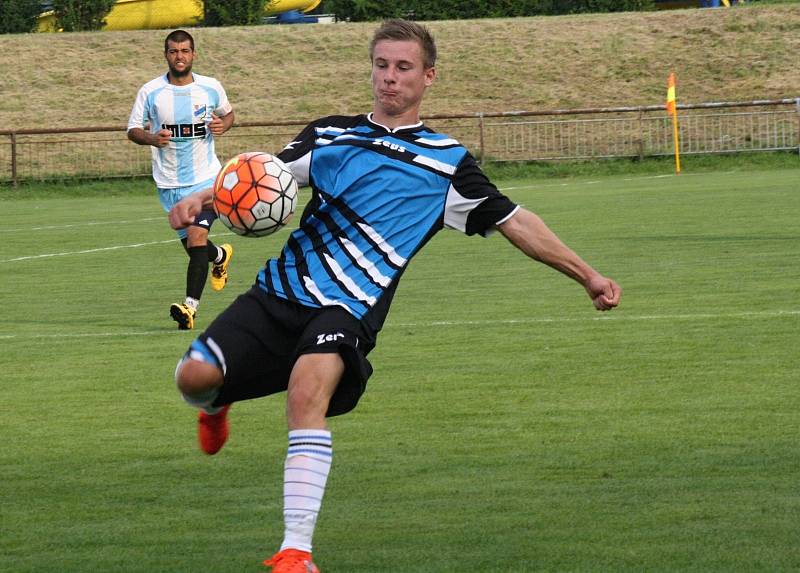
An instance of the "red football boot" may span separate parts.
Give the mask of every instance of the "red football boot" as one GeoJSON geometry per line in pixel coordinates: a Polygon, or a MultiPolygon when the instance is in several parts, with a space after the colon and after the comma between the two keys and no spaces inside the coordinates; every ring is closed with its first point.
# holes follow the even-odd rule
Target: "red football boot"
{"type": "Polygon", "coordinates": [[[230,404],[223,406],[218,413],[211,415],[201,410],[198,416],[198,436],[200,447],[207,455],[215,455],[223,446],[227,440],[229,433],[229,424],[227,418],[227,413],[230,408],[230,404]]]}
{"type": "Polygon", "coordinates": [[[311,553],[290,548],[287,548],[275,554],[268,560],[264,561],[264,565],[272,567],[272,573],[321,573],[312,560],[311,553]]]}

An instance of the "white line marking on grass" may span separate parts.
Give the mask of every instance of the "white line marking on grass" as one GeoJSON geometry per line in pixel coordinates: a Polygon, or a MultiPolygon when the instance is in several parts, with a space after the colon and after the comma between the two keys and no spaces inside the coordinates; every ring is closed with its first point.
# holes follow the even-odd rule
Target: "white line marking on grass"
{"type": "MultiPolygon", "coordinates": [[[[502,192],[514,190],[539,189],[553,187],[563,187],[570,186],[591,185],[605,182],[602,180],[591,180],[589,181],[572,181],[552,183],[541,183],[528,185],[508,187],[497,187],[502,192]]],[[[641,176],[620,178],[619,180],[628,182],[633,181],[668,178],[677,177],[674,173],[672,174],[644,175],[641,176]]],[[[680,177],[708,175],[708,173],[682,173],[680,177]]],[[[605,183],[612,183],[617,179],[613,178],[609,178],[605,183]]],[[[725,173],[734,173],[732,172],[722,172],[725,173]]]]}
{"type": "MultiPolygon", "coordinates": [[[[515,325],[520,324],[610,321],[645,321],[668,320],[701,320],[725,318],[742,319],[752,319],[800,316],[800,310],[778,310],[770,311],[727,313],[708,313],[664,315],[629,315],[621,314],[576,318],[550,317],[488,320],[438,321],[407,323],[387,324],[386,328],[454,327],[467,326],[515,325]]],[[[175,335],[179,332],[175,330],[155,330],[151,331],[131,331],[88,333],[56,333],[15,335],[17,334],[0,334],[0,340],[11,339],[60,339],[83,338],[107,338],[111,337],[175,335]]]]}
{"type": "Polygon", "coordinates": [[[504,192],[514,190],[520,190],[540,188],[556,186],[561,187],[572,185],[588,185],[601,183],[601,181],[583,181],[579,182],[550,184],[524,185],[526,186],[498,187],[498,191],[504,192]]]}
{"type": "MultiPolygon", "coordinates": [[[[662,175],[658,175],[642,177],[646,179],[649,178],[657,179],[673,177],[675,175],[673,174],[666,174],[662,175]]],[[[634,181],[641,178],[624,178],[623,181],[634,181]]]]}
{"type": "Polygon", "coordinates": [[[57,225],[43,226],[24,228],[0,229],[1,233],[16,232],[24,232],[50,230],[67,229],[71,228],[97,226],[102,225],[130,224],[135,223],[155,221],[161,221],[165,220],[166,216],[160,217],[151,217],[133,220],[99,221],[90,221],[86,222],[57,225]]]}
{"type": "Polygon", "coordinates": [[[61,339],[84,338],[103,338],[116,337],[166,335],[173,335],[178,331],[170,329],[171,330],[147,331],[138,331],[109,332],[91,333],[61,333],[41,334],[19,335],[0,335],[0,339],[12,339],[16,338],[23,339],[61,339]]]}
{"type": "MultiPolygon", "coordinates": [[[[62,256],[67,256],[96,253],[123,249],[138,248],[147,246],[167,244],[180,241],[177,237],[173,239],[150,242],[104,247],[74,251],[55,253],[50,253],[18,257],[10,259],[0,260],[0,263],[6,263],[23,261],[62,256]]],[[[231,235],[234,233],[219,233],[217,234],[209,234],[210,239],[214,237],[231,235]]]]}
{"type": "Polygon", "coordinates": [[[586,322],[609,321],[644,321],[667,320],[701,320],[723,318],[745,319],[750,318],[767,318],[787,316],[800,316],[800,310],[779,310],[777,311],[741,312],[737,313],[708,313],[661,315],[629,315],[618,313],[599,316],[574,318],[556,317],[536,317],[512,319],[447,321],[438,321],[410,323],[387,324],[387,327],[395,327],[399,328],[410,327],[463,326],[481,326],[547,323],[586,322]]]}
{"type": "Polygon", "coordinates": [[[145,246],[164,244],[178,241],[177,238],[168,240],[144,243],[140,243],[127,245],[121,245],[89,249],[78,251],[42,254],[38,255],[26,256],[3,260],[0,260],[0,263],[5,263],[22,261],[61,256],[67,256],[93,253],[117,250],[131,248],[137,248],[145,246]]]}

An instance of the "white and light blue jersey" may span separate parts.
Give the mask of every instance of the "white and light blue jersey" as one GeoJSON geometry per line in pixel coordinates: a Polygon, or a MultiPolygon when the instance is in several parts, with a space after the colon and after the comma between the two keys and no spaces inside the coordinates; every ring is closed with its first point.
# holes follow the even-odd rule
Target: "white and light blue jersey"
{"type": "Polygon", "coordinates": [[[381,328],[398,281],[409,261],[436,232],[445,227],[469,234],[486,235],[498,224],[511,217],[518,207],[490,183],[466,149],[456,140],[428,129],[422,123],[412,126],[390,129],[373,122],[368,115],[327,117],[310,124],[278,155],[291,169],[299,185],[311,185],[312,196],[301,218],[299,228],[292,233],[278,258],[269,260],[257,277],[257,284],[268,293],[311,307],[339,306],[377,330],[381,328]]]}
{"type": "Polygon", "coordinates": [[[228,114],[232,109],[222,85],[214,78],[192,73],[193,82],[184,86],[171,85],[166,74],[147,82],[138,92],[128,123],[128,130],[135,128],[145,128],[154,133],[166,128],[173,133],[167,146],[160,148],[151,146],[153,178],[157,187],[166,189],[193,185],[216,176],[221,167],[215,152],[214,139],[208,125],[212,119],[212,112],[219,116],[228,114]]]}

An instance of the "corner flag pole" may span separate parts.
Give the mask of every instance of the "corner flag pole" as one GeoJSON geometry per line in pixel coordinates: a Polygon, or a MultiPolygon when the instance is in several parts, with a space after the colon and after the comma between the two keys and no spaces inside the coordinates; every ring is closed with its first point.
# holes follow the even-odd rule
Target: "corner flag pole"
{"type": "Polygon", "coordinates": [[[673,124],[673,136],[676,170],[676,174],[680,174],[681,170],[680,166],[679,145],[679,135],[677,113],[675,81],[675,76],[674,72],[671,72],[668,79],[668,85],[666,107],[667,113],[672,116],[673,124]]]}

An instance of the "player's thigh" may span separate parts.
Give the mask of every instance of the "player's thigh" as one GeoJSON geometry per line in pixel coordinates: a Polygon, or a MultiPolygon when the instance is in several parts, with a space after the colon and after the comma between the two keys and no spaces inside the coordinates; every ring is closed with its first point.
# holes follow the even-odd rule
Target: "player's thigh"
{"type": "Polygon", "coordinates": [[[367,355],[375,345],[375,334],[367,331],[359,321],[337,306],[319,310],[316,315],[306,326],[297,346],[297,355],[302,358],[306,355],[323,354],[334,354],[341,359],[342,369],[337,374],[339,379],[330,398],[327,415],[332,416],[346,413],[355,407],[366,388],[367,381],[374,370],[367,359],[367,355]]]}

